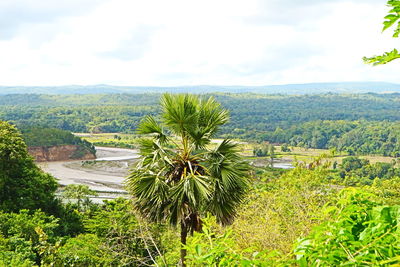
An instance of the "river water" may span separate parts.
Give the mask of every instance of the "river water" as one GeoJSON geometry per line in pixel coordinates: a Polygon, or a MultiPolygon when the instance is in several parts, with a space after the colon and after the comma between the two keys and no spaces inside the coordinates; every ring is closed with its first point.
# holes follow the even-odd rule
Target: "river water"
{"type": "Polygon", "coordinates": [[[295,167],[291,164],[293,163],[287,162],[276,162],[276,163],[274,162],[273,164],[273,168],[287,169],[291,169],[295,167]]]}
{"type": "Polygon", "coordinates": [[[122,170],[118,167],[106,166],[99,170],[86,168],[81,164],[85,161],[63,161],[39,163],[38,165],[46,172],[50,173],[57,179],[59,184],[63,186],[70,184],[81,184],[89,186],[90,189],[100,192],[107,193],[126,193],[123,187],[124,180],[127,174],[128,164],[132,163],[138,156],[138,150],[116,148],[96,147],[98,157],[95,161],[113,161],[121,163],[125,163],[126,169],[122,170]]]}
{"type": "Polygon", "coordinates": [[[129,160],[136,159],[139,157],[138,152],[137,150],[129,149],[116,148],[102,147],[96,147],[96,153],[97,157],[96,161],[124,161],[129,160]]]}

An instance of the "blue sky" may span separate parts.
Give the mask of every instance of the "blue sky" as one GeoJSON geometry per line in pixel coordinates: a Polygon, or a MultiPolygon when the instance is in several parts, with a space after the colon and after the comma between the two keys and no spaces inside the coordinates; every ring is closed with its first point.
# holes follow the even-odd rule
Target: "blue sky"
{"type": "Polygon", "coordinates": [[[163,86],[208,84],[215,85],[258,85],[342,81],[383,81],[400,83],[399,62],[377,67],[373,67],[363,64],[362,57],[381,53],[396,47],[400,48],[399,39],[392,39],[390,31],[381,34],[383,16],[387,13],[386,0],[204,0],[200,1],[182,0],[64,0],[0,0],[0,85],[35,85],[98,84],[163,86]]]}

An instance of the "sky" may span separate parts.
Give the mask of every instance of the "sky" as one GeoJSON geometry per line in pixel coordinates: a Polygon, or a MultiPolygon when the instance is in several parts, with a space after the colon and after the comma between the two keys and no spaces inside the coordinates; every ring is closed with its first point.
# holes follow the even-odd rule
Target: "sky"
{"type": "Polygon", "coordinates": [[[363,63],[362,57],[376,55],[400,46],[400,39],[392,38],[390,29],[382,33],[382,21],[388,10],[385,0],[178,0],[4,0],[0,0],[0,85],[18,85],[33,86],[110,84],[115,85],[150,86],[217,85],[264,85],[321,82],[368,81],[380,81],[400,83],[400,61],[382,66],[373,67],[363,63]]]}

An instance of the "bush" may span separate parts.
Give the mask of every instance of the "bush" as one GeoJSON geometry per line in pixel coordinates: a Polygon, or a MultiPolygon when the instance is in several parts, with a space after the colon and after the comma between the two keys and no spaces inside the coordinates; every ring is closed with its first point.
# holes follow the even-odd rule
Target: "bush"
{"type": "Polygon", "coordinates": [[[153,225],[147,226],[139,221],[136,215],[133,211],[131,201],[121,198],[111,201],[106,201],[102,208],[85,221],[85,226],[88,232],[94,234],[98,237],[104,240],[104,245],[112,256],[114,265],[130,266],[145,265],[150,265],[154,263],[154,257],[159,254],[156,247],[162,247],[158,240],[152,236],[162,235],[161,229],[153,225]]]}
{"type": "Polygon", "coordinates": [[[300,266],[336,266],[341,265],[364,266],[380,266],[396,264],[400,264],[400,258],[395,255],[400,255],[400,206],[390,206],[380,205],[376,201],[376,196],[368,194],[356,189],[347,189],[342,192],[337,206],[330,206],[324,211],[329,214],[331,219],[323,223],[314,229],[308,237],[300,240],[295,251],[297,257],[297,261],[300,266]]]}
{"type": "Polygon", "coordinates": [[[26,145],[17,129],[13,126],[5,122],[0,121],[0,193],[0,210],[7,211],[17,211],[21,209],[41,209],[47,212],[54,212],[58,207],[58,203],[55,198],[55,192],[57,188],[57,182],[52,176],[43,172],[37,167],[28,153],[26,145]]]}
{"type": "Polygon", "coordinates": [[[259,252],[253,251],[251,248],[238,251],[234,251],[235,242],[232,236],[232,231],[229,229],[225,230],[220,228],[216,222],[215,217],[209,217],[204,219],[202,232],[195,232],[193,236],[189,238],[186,248],[188,253],[186,259],[187,266],[269,266],[276,265],[277,262],[276,253],[259,252]],[[244,255],[246,254],[250,254],[250,256],[244,255]]]}
{"type": "Polygon", "coordinates": [[[74,238],[68,239],[64,246],[63,246],[58,250],[55,262],[57,267],[58,266],[110,266],[110,263],[114,260],[112,255],[104,245],[105,242],[106,241],[93,234],[81,234],[74,238]]]}
{"type": "Polygon", "coordinates": [[[301,236],[305,236],[312,228],[323,220],[321,212],[322,207],[334,197],[338,190],[324,183],[325,178],[328,174],[328,170],[310,170],[297,168],[290,171],[286,172],[280,177],[275,176],[263,185],[259,184],[249,195],[232,226],[234,233],[236,246],[239,248],[246,248],[250,243],[257,251],[268,250],[277,250],[282,253],[289,253],[292,249],[294,241],[301,236]]]}
{"type": "Polygon", "coordinates": [[[59,220],[52,216],[49,216],[38,210],[31,214],[30,214],[28,210],[21,210],[20,213],[0,213],[0,266],[32,266],[33,261],[37,263],[41,261],[41,257],[39,255],[40,236],[39,232],[45,233],[48,238],[49,242],[55,243],[58,238],[56,235],[59,220]]]}

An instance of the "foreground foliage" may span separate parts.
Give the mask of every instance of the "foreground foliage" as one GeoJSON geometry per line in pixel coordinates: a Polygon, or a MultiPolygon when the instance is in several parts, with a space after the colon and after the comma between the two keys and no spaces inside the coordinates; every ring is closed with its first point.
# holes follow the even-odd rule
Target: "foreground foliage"
{"type": "Polygon", "coordinates": [[[269,178],[264,182],[257,182],[257,187],[252,191],[232,226],[234,236],[237,248],[244,249],[251,245],[255,251],[278,251],[283,254],[291,252],[293,244],[298,237],[304,236],[310,231],[312,227],[323,221],[324,217],[321,213],[322,207],[333,199],[339,189],[328,184],[326,179],[328,171],[323,169],[309,170],[301,168],[297,168],[282,175],[283,176],[269,178]]]}
{"type": "MultiPolygon", "coordinates": [[[[385,21],[383,23],[384,26],[382,32],[394,26],[394,31],[392,36],[395,38],[398,38],[400,34],[400,0],[388,0],[387,5],[390,9],[388,13],[385,17],[385,21]]],[[[363,58],[364,62],[375,65],[379,65],[386,64],[392,61],[400,58],[400,55],[397,49],[393,49],[393,50],[389,52],[385,52],[383,55],[375,56],[369,58],[365,57],[363,58]]]]}
{"type": "Polygon", "coordinates": [[[400,259],[398,256],[400,253],[400,205],[391,206],[381,205],[373,200],[374,196],[353,189],[340,192],[344,196],[338,201],[337,206],[330,206],[324,211],[329,214],[331,219],[315,228],[309,236],[301,240],[295,251],[300,266],[330,266],[347,265],[380,266],[396,264],[400,264],[400,259]]]}
{"type": "Polygon", "coordinates": [[[140,223],[131,208],[131,204],[128,200],[118,199],[114,201],[109,201],[100,207],[92,206],[92,210],[84,213],[77,211],[81,214],[82,226],[84,232],[75,236],[65,235],[62,224],[66,222],[40,211],[31,212],[27,210],[22,210],[18,213],[0,213],[0,266],[34,266],[39,265],[50,266],[149,266],[155,262],[155,256],[163,251],[160,242],[155,233],[162,234],[163,230],[155,226],[145,227],[140,223]]]}
{"type": "MultiPolygon", "coordinates": [[[[359,266],[381,266],[398,264],[400,250],[399,237],[400,207],[400,178],[375,180],[372,185],[345,188],[330,183],[329,170],[321,166],[311,170],[299,167],[281,174],[276,171],[262,170],[252,181],[254,188],[239,211],[234,224],[226,227],[221,227],[214,216],[208,215],[202,218],[202,231],[196,232],[188,239],[185,247],[187,251],[186,262],[188,266],[334,266],[342,265],[359,266]]],[[[72,224],[71,218],[58,218],[40,211],[22,210],[16,213],[0,213],[0,265],[5,266],[147,266],[157,264],[161,266],[175,266],[179,259],[179,236],[174,228],[163,225],[148,224],[140,219],[132,208],[130,200],[118,199],[99,205],[91,204],[86,210],[79,210],[77,204],[67,204],[68,213],[77,213],[81,232],[66,232],[64,224],[72,224]]]]}
{"type": "Polygon", "coordinates": [[[233,233],[231,229],[223,230],[217,225],[214,217],[209,217],[204,220],[203,231],[196,233],[189,239],[187,247],[188,251],[187,262],[189,266],[265,266],[272,266],[277,264],[280,260],[276,252],[269,253],[265,251],[260,252],[256,251],[251,247],[239,250],[235,249],[235,238],[233,238],[233,233]]]}
{"type": "Polygon", "coordinates": [[[35,164],[27,151],[27,147],[19,131],[13,126],[5,122],[0,121],[0,211],[17,211],[21,209],[41,209],[50,212],[55,212],[58,206],[55,196],[55,192],[57,188],[57,181],[51,176],[41,171],[35,164]]]}

